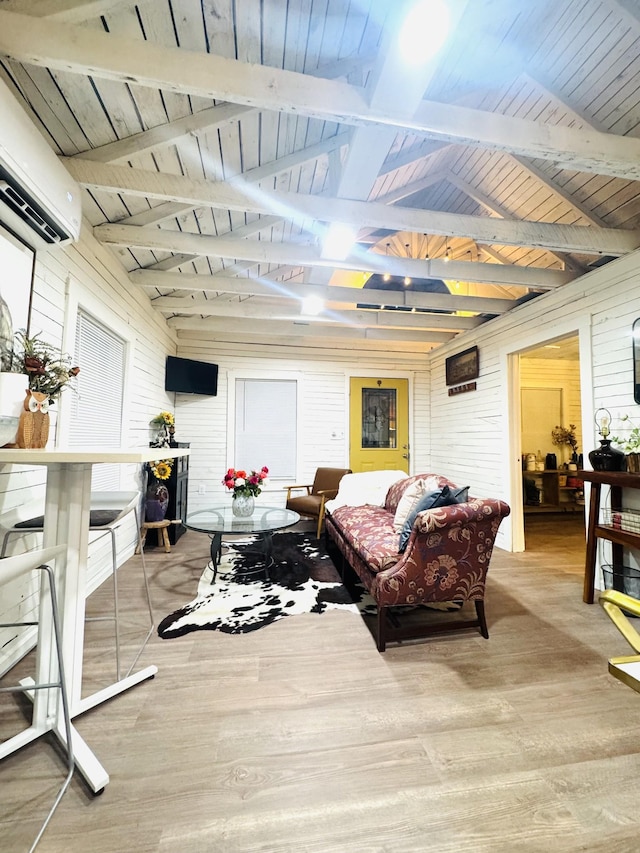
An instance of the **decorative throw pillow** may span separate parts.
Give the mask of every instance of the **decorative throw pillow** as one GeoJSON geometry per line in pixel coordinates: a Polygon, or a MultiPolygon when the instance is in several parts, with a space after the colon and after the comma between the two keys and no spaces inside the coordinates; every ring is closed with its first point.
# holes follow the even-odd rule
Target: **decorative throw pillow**
{"type": "Polygon", "coordinates": [[[450,489],[450,495],[454,500],[453,502],[458,504],[462,503],[466,503],[468,499],[469,486],[455,489],[450,489]]]}
{"type": "Polygon", "coordinates": [[[440,489],[433,492],[426,493],[418,502],[415,508],[408,516],[402,529],[399,541],[399,551],[403,552],[406,548],[417,515],[424,510],[466,502],[467,500],[469,487],[456,488],[452,490],[449,486],[445,485],[440,489]]]}
{"type": "Polygon", "coordinates": [[[434,475],[430,475],[424,480],[425,486],[425,493],[439,490],[441,488],[440,484],[440,480],[438,476],[434,475]]]}
{"type": "Polygon", "coordinates": [[[393,525],[395,531],[399,533],[403,528],[405,522],[410,513],[414,510],[418,503],[425,493],[425,480],[419,479],[406,488],[399,502],[395,513],[393,525]]]}

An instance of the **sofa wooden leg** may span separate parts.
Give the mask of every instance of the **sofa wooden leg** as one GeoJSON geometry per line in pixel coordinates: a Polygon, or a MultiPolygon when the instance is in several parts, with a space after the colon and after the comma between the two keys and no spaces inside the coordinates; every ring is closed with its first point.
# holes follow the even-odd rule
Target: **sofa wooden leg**
{"type": "Polygon", "coordinates": [[[481,634],[485,639],[489,638],[488,628],[487,626],[485,614],[484,601],[480,600],[475,600],[475,607],[479,623],[480,623],[480,630],[481,634]]]}
{"type": "Polygon", "coordinates": [[[387,616],[386,612],[387,608],[382,606],[378,605],[377,614],[377,648],[380,653],[384,652],[386,648],[386,622],[387,616]]]}

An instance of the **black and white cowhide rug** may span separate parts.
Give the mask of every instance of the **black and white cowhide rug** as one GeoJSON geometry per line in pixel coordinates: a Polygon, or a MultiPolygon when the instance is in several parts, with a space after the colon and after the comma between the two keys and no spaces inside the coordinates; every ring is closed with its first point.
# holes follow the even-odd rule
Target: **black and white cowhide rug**
{"type": "Polygon", "coordinates": [[[289,616],[305,613],[321,614],[330,609],[338,609],[360,614],[363,606],[375,614],[375,603],[364,601],[365,591],[349,592],[342,583],[333,562],[320,541],[304,533],[285,532],[273,535],[272,560],[266,581],[264,574],[256,571],[263,563],[263,556],[256,552],[255,538],[251,537],[226,544],[215,582],[211,585],[212,565],[208,563],[198,584],[197,597],[162,620],[158,627],[159,637],[166,639],[178,637],[197,630],[212,630],[235,634],[248,633],[289,616]]]}

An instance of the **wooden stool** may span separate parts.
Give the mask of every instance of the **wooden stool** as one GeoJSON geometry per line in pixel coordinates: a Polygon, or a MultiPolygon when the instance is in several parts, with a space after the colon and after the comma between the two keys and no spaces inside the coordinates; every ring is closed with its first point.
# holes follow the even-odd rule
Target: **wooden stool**
{"type": "MultiPolygon", "coordinates": [[[[171,549],[167,530],[172,521],[166,519],[155,522],[151,522],[145,521],[141,527],[141,544],[143,548],[146,541],[147,530],[152,529],[157,529],[158,545],[164,545],[165,552],[169,553],[171,549]]],[[[140,545],[136,549],[136,553],[139,553],[140,545]]]]}

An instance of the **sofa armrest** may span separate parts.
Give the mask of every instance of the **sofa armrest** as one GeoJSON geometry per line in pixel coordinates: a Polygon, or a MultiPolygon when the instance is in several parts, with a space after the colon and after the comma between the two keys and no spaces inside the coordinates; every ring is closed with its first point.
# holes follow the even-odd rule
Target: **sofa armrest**
{"type": "Polygon", "coordinates": [[[495,499],[470,498],[467,502],[424,511],[417,515],[412,533],[430,533],[437,530],[452,526],[462,527],[473,522],[486,522],[494,518],[502,519],[510,514],[510,508],[505,502],[495,499]]]}
{"type": "Polygon", "coordinates": [[[510,512],[509,506],[501,500],[472,498],[469,502],[427,510],[418,514],[406,549],[396,564],[375,575],[373,594],[379,604],[388,605],[434,601],[482,599],[484,595],[484,586],[495,539],[500,523],[510,512]]]}

